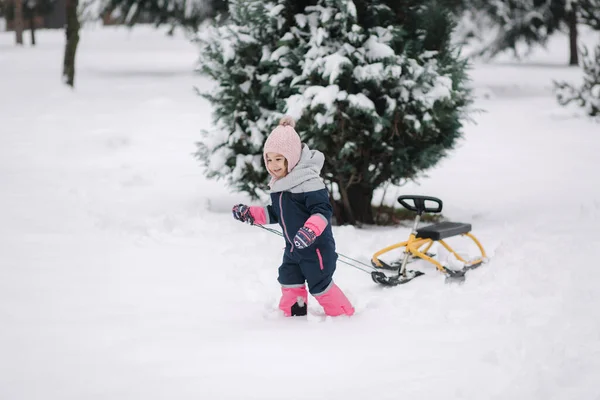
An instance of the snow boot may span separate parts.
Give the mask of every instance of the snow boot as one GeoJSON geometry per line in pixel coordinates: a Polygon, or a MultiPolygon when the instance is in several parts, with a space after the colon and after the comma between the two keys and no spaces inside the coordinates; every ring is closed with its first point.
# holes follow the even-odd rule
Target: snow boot
{"type": "Polygon", "coordinates": [[[295,287],[282,287],[282,296],[280,300],[279,307],[283,312],[285,317],[296,316],[303,316],[307,315],[307,305],[308,295],[305,285],[295,287]]]}
{"type": "Polygon", "coordinates": [[[330,286],[321,294],[314,296],[322,307],[323,307],[326,315],[331,316],[335,316],[346,315],[351,316],[355,312],[354,308],[341,290],[333,281],[330,286]]]}

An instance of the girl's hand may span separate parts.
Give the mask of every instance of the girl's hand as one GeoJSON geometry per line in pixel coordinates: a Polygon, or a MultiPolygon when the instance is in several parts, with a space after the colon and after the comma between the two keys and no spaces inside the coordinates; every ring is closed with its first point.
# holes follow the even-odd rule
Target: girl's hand
{"type": "Polygon", "coordinates": [[[235,205],[232,209],[232,214],[234,218],[235,219],[245,223],[246,222],[251,223],[249,224],[254,224],[254,219],[250,211],[250,207],[247,206],[243,204],[237,204],[239,205],[235,205]]]}
{"type": "Polygon", "coordinates": [[[315,233],[309,228],[302,226],[298,231],[293,240],[295,247],[299,249],[303,249],[308,247],[312,245],[315,241],[317,237],[316,233],[315,233]]]}

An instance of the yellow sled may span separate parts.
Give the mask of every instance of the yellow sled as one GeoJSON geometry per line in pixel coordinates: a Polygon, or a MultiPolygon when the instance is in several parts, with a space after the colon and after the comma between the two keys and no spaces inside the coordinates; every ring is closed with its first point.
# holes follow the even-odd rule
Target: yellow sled
{"type": "Polygon", "coordinates": [[[442,211],[443,204],[441,200],[435,197],[412,195],[407,195],[398,197],[398,202],[409,210],[417,213],[408,240],[389,246],[377,252],[372,256],[371,265],[377,269],[398,271],[396,275],[389,276],[379,270],[371,273],[373,280],[377,283],[389,286],[393,286],[405,283],[423,274],[419,271],[407,271],[406,267],[410,258],[420,258],[434,264],[437,269],[451,278],[463,279],[466,271],[479,267],[487,258],[484,248],[475,236],[471,233],[471,224],[455,222],[442,222],[418,228],[422,212],[433,213],[438,213],[442,211]],[[458,235],[469,237],[477,246],[481,253],[480,257],[468,261],[464,259],[443,240],[458,235]],[[427,253],[435,242],[438,242],[464,264],[463,268],[458,271],[446,268],[427,253]],[[399,248],[404,248],[404,256],[401,265],[387,264],[379,258],[383,254],[399,248]]]}

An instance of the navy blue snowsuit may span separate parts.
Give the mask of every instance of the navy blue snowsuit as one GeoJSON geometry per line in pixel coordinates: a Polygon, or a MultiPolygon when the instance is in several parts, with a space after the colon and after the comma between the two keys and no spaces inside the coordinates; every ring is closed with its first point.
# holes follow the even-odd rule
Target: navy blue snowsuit
{"type": "Polygon", "coordinates": [[[336,268],[337,255],[331,226],[332,208],[326,188],[309,192],[295,193],[286,191],[271,193],[272,204],[266,207],[268,214],[269,223],[279,223],[283,230],[286,245],[282,263],[279,269],[278,281],[283,286],[295,286],[307,283],[309,292],[314,296],[320,294],[328,288],[332,281],[332,277],[336,268]],[[297,232],[304,224],[309,217],[315,214],[319,214],[326,218],[328,222],[325,229],[312,245],[304,249],[299,249],[294,246],[293,239],[297,232]]]}

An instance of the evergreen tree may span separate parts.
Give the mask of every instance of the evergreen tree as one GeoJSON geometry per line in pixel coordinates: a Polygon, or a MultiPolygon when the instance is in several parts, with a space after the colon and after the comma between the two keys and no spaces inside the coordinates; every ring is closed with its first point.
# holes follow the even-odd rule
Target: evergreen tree
{"type": "Polygon", "coordinates": [[[600,0],[579,0],[579,12],[580,14],[579,18],[581,22],[591,27],[595,30],[600,30],[600,0]]]}
{"type": "Polygon", "coordinates": [[[226,23],[220,18],[197,39],[200,46],[199,70],[218,84],[210,93],[200,93],[214,105],[215,129],[203,133],[204,139],[198,145],[197,157],[205,163],[210,178],[226,178],[231,186],[256,198],[267,189],[267,172],[263,165],[262,148],[266,135],[276,124],[284,105],[284,99],[292,93],[289,87],[293,74],[291,70],[280,67],[275,60],[279,39],[283,36],[286,23],[284,1],[229,0],[228,14],[226,23]]]}
{"type": "Polygon", "coordinates": [[[530,47],[537,45],[544,45],[548,39],[558,28],[564,13],[565,0],[496,0],[492,1],[482,0],[471,0],[473,10],[481,11],[490,19],[486,21],[491,22],[495,35],[491,41],[486,44],[481,54],[492,57],[510,48],[518,55],[518,44],[523,43],[530,47]]]}
{"type": "Polygon", "coordinates": [[[600,121],[600,42],[596,47],[593,56],[589,54],[588,50],[585,46],[582,51],[582,59],[584,75],[584,81],[582,87],[576,88],[565,82],[555,82],[555,89],[558,102],[562,105],[566,105],[574,101],[578,106],[582,107],[589,116],[598,118],[600,121]]]}
{"type": "Polygon", "coordinates": [[[212,18],[227,9],[227,0],[105,0],[105,10],[110,13],[113,18],[120,22],[125,23],[131,26],[140,21],[153,23],[157,26],[164,25],[169,25],[174,28],[179,26],[188,29],[193,32],[196,32],[201,23],[208,18],[212,18]]]}
{"type": "MultiPolygon", "coordinates": [[[[325,153],[324,177],[339,193],[342,209],[337,215],[339,221],[373,223],[371,202],[374,190],[386,183],[399,184],[408,179],[416,179],[422,171],[433,166],[446,155],[461,135],[462,119],[471,100],[470,93],[465,87],[466,62],[459,60],[449,43],[452,26],[448,12],[435,1],[401,0],[317,0],[309,3],[290,20],[286,0],[272,2],[245,0],[245,8],[254,9],[266,8],[261,16],[237,13],[237,19],[215,30],[222,32],[205,41],[202,48],[204,72],[217,81],[219,87],[209,98],[215,107],[216,132],[209,133],[200,146],[199,157],[206,163],[209,176],[226,176],[235,187],[255,195],[265,187],[267,175],[262,163],[261,150],[265,136],[275,125],[278,118],[285,113],[297,119],[297,130],[308,145],[325,153]],[[242,71],[240,80],[233,79],[236,71],[242,71]],[[232,33],[237,34],[231,46],[232,33]]],[[[240,2],[233,2],[235,9],[240,8],[240,2]]]]}
{"type": "Polygon", "coordinates": [[[600,12],[600,0],[464,0],[470,5],[465,10],[472,18],[481,19],[479,29],[488,30],[493,28],[493,38],[485,43],[479,55],[493,57],[506,50],[511,50],[519,57],[519,44],[525,44],[528,49],[538,45],[545,46],[550,36],[559,31],[567,31],[569,35],[569,65],[578,65],[578,24],[583,23],[591,26],[595,29],[600,29],[600,24],[597,23],[600,12]]]}

